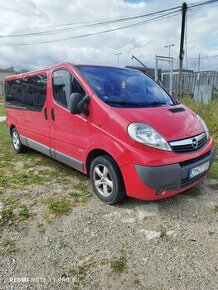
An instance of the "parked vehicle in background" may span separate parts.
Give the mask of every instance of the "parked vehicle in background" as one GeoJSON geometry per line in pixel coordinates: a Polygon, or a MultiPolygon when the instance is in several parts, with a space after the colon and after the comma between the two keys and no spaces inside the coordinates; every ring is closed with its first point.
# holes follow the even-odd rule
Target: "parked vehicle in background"
{"type": "Polygon", "coordinates": [[[121,201],[127,196],[148,200],[161,199],[181,192],[197,184],[207,177],[211,165],[215,156],[215,150],[213,141],[203,120],[189,109],[172,98],[156,83],[148,77],[137,71],[115,67],[92,65],[73,65],[69,63],[64,63],[42,70],[6,77],[6,104],[7,122],[14,150],[19,153],[26,147],[30,147],[89,175],[94,191],[101,200],[110,205],[121,201]]]}

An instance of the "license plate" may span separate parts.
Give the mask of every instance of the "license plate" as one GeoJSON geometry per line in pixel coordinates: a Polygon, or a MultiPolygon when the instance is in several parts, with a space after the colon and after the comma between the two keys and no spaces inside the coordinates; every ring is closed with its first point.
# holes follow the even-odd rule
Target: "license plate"
{"type": "Polygon", "coordinates": [[[209,161],[207,161],[207,162],[189,170],[189,178],[192,178],[208,170],[209,168],[209,161]]]}

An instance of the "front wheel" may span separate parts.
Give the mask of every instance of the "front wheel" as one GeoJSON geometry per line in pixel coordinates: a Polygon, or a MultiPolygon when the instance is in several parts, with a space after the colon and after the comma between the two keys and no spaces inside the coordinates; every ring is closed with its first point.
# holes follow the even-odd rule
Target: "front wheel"
{"type": "Polygon", "coordinates": [[[19,133],[18,132],[16,128],[13,128],[11,132],[11,136],[13,148],[15,152],[19,153],[23,151],[24,151],[24,147],[21,142],[20,139],[19,133]]]}
{"type": "Polygon", "coordinates": [[[108,204],[115,204],[121,202],[126,196],[125,189],[122,176],[118,166],[114,160],[109,156],[106,155],[97,157],[92,161],[90,169],[90,177],[93,189],[97,196],[104,202],[108,204]]]}

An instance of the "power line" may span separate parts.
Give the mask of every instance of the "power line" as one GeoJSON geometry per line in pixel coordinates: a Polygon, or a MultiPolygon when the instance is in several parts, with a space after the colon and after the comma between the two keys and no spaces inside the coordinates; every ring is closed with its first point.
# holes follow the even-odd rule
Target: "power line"
{"type": "Polygon", "coordinates": [[[201,1],[196,3],[192,3],[187,6],[191,7],[195,7],[202,6],[215,3],[218,2],[218,0],[210,0],[208,1],[201,1]]]}
{"type": "Polygon", "coordinates": [[[178,10],[176,11],[170,12],[166,14],[159,16],[146,20],[131,24],[115,28],[113,28],[101,31],[74,36],[58,39],[42,41],[31,43],[5,43],[1,44],[0,42],[0,46],[24,46],[40,44],[46,44],[51,43],[68,40],[83,38],[91,36],[96,35],[107,33],[120,30],[127,28],[134,27],[150,22],[153,22],[162,19],[168,18],[174,16],[176,16],[180,14],[180,10],[178,10]]]}
{"type": "Polygon", "coordinates": [[[136,15],[132,16],[128,16],[112,20],[92,22],[71,23],[54,26],[51,27],[56,28],[60,26],[75,26],[76,24],[76,27],[65,28],[49,30],[42,31],[29,33],[17,34],[4,35],[0,35],[0,38],[10,38],[19,37],[43,35],[71,31],[83,28],[87,28],[104,25],[118,23],[120,22],[133,20],[157,15],[158,14],[163,14],[166,12],[177,10],[181,7],[179,6],[172,8],[158,11],[145,14],[136,15]]]}

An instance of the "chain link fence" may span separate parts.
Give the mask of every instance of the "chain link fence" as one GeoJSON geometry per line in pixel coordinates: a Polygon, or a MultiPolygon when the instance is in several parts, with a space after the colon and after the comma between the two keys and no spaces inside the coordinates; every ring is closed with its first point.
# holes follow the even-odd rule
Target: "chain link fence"
{"type": "MultiPolygon", "coordinates": [[[[193,58],[184,58],[183,65],[182,78],[183,90],[184,94],[192,95],[196,101],[201,101],[206,103],[211,100],[213,96],[217,93],[218,89],[218,55],[213,56],[208,56],[193,58]]],[[[161,69],[161,78],[160,80],[164,88],[168,91],[170,91],[170,62],[162,62],[158,61],[158,69],[161,69]]],[[[179,63],[178,59],[174,59],[173,63],[172,82],[172,95],[178,95],[179,89],[179,63]]]]}

